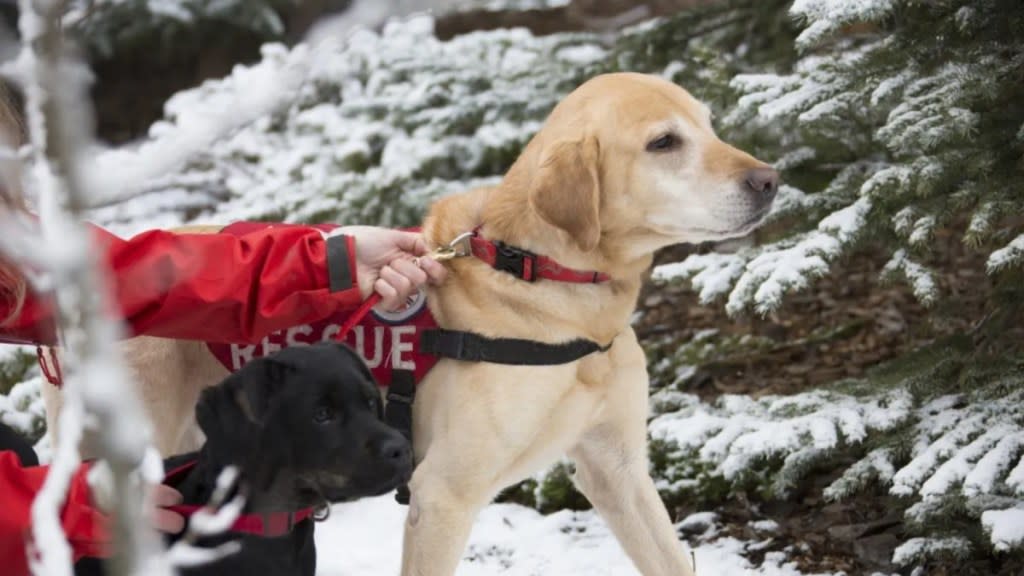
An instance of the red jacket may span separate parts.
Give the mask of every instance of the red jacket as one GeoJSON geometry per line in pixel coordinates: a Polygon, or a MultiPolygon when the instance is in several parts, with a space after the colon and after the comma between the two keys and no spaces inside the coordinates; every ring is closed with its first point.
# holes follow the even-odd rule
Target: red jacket
{"type": "MultiPolygon", "coordinates": [[[[325,239],[320,228],[279,224],[242,234],[178,234],[161,231],[147,232],[125,240],[96,227],[112,283],[115,304],[131,335],[147,335],[171,338],[246,344],[256,343],[269,334],[299,324],[315,322],[343,310],[355,309],[361,300],[357,282],[353,238],[341,235],[325,239]]],[[[47,473],[47,467],[22,468],[13,452],[0,452],[0,556],[5,574],[26,575],[25,538],[30,522],[30,506],[47,473]]],[[[84,465],[74,477],[61,517],[76,558],[99,555],[107,539],[103,515],[91,506],[84,465]]],[[[0,342],[28,344],[51,344],[55,342],[53,303],[48,296],[29,293],[18,316],[0,327],[0,342]]],[[[10,304],[0,300],[0,319],[11,315],[10,304]]]]}

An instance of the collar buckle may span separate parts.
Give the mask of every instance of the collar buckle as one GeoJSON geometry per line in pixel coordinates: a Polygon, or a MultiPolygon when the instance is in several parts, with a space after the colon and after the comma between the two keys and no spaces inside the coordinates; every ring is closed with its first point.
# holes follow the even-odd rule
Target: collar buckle
{"type": "Polygon", "coordinates": [[[496,240],[494,244],[496,250],[494,268],[511,274],[528,282],[533,282],[537,279],[536,268],[537,255],[531,252],[496,240]]]}

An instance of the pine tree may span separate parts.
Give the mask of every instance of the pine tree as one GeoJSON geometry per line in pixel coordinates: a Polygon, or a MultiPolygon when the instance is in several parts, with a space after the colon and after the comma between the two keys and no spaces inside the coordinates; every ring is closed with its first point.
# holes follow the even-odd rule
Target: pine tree
{"type": "Polygon", "coordinates": [[[1024,266],[1022,227],[1018,217],[1024,207],[1024,182],[1021,178],[1024,137],[1024,54],[1017,36],[1024,21],[1024,11],[1016,1],[904,2],[885,0],[856,3],[807,0],[795,2],[789,12],[808,24],[795,42],[802,54],[792,72],[783,74],[741,74],[731,81],[740,98],[724,122],[742,134],[755,125],[778,138],[761,140],[763,152],[774,153],[793,186],[814,185],[814,195],[792,187],[785,188],[774,215],[777,220],[798,210],[810,218],[804,231],[734,256],[695,259],[679,271],[695,280],[706,301],[728,293],[728,310],[736,314],[752,308],[763,314],[778,307],[786,293],[800,289],[829,270],[829,264],[864,240],[883,247],[892,255],[885,273],[905,277],[922,303],[933,304],[942,296],[930,260],[936,229],[955,228],[965,244],[987,256],[988,270],[996,276],[1024,266]],[[813,184],[821,173],[832,176],[825,186],[813,184]]]}
{"type": "Polygon", "coordinates": [[[880,281],[903,280],[936,321],[960,314],[955,293],[943,289],[943,278],[964,261],[951,258],[948,240],[958,241],[988,276],[975,290],[992,290],[985,315],[972,331],[935,342],[856,383],[835,388],[845,394],[804,415],[775,414],[755,425],[764,405],[735,408],[732,403],[669,410],[652,424],[665,467],[674,487],[703,488],[723,479],[735,488],[749,480],[777,497],[815,465],[827,466],[831,454],[871,449],[824,491],[827,498],[841,499],[878,485],[906,503],[909,532],[919,535],[895,550],[894,563],[919,566],[938,558],[960,558],[1022,548],[1024,533],[1009,526],[1021,517],[1024,417],[1019,408],[1024,388],[1024,352],[1018,339],[1004,331],[1020,323],[1024,251],[1024,46],[1017,37],[1024,24],[1024,4],[995,0],[937,2],[796,0],[788,11],[803,27],[794,44],[799,52],[791,68],[738,74],[729,83],[736,104],[722,122],[723,132],[749,141],[760,157],[776,158],[786,181],[760,244],[729,253],[705,253],[656,270],[656,279],[688,278],[706,304],[724,298],[729,314],[772,313],[793,293],[807,288],[853,251],[887,254],[880,281]],[[913,401],[884,427],[859,424],[856,411],[842,410],[841,419],[799,431],[847,402],[892,405],[890,393],[913,401]],[[803,440],[788,446],[777,444],[793,433],[803,440]],[[768,441],[746,442],[759,434],[768,434],[768,441]],[[856,424],[853,436],[843,427],[856,424]]]}
{"type": "MultiPolygon", "coordinates": [[[[197,140],[213,119],[260,94],[275,102],[272,112],[206,146],[183,166],[145,183],[146,196],[97,211],[96,219],[123,232],[190,222],[241,219],[416,224],[430,201],[449,192],[496,183],[557,100],[593,73],[621,70],[649,72],[675,80],[714,108],[719,135],[764,159],[774,159],[786,182],[758,242],[732,251],[702,251],[654,271],[656,284],[687,279],[705,304],[721,305],[733,316],[769,314],[855,253],[880,255],[878,282],[906,282],[935,322],[962,314],[946,276],[963,261],[949,255],[964,252],[981,272],[975,288],[993,295],[974,329],[941,338],[860,378],[790,396],[727,396],[705,403],[679,385],[717,348],[756,349],[758,340],[648,339],[652,378],[651,464],[663,496],[671,503],[712,507],[740,493],[762,499],[785,499],[809,476],[824,470],[836,477],[821,494],[830,501],[874,491],[889,495],[904,508],[908,537],[893,554],[893,563],[920,567],[939,560],[1021,553],[1024,506],[1024,355],[1018,335],[1024,293],[1024,88],[1024,4],[1009,0],[870,0],[725,0],[609,36],[574,33],[537,38],[521,30],[473,33],[443,43],[434,37],[429,17],[391,23],[385,30],[318,47],[267,45],[260,62],[175,96],[140,147],[112,152],[99,160],[126,167],[131,159],[197,140]],[[282,81],[296,70],[303,82],[282,81]]],[[[562,463],[509,495],[547,510],[585,505],[568,484],[568,464],[562,463]]],[[[31,374],[0,410],[0,415],[31,430],[35,416],[31,374]]]]}

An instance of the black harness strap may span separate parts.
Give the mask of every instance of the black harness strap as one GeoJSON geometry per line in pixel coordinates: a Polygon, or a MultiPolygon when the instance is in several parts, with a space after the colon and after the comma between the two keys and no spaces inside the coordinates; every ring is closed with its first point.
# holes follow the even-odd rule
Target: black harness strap
{"type": "MultiPolygon", "coordinates": [[[[387,401],[384,413],[384,420],[386,424],[397,430],[412,443],[412,431],[413,419],[412,408],[416,391],[415,380],[413,371],[395,369],[392,373],[392,380],[387,393],[387,401]]],[[[407,485],[398,486],[395,498],[399,504],[408,505],[410,497],[410,493],[407,485]]]]}
{"type": "MultiPolygon", "coordinates": [[[[540,366],[566,364],[580,359],[592,353],[608,351],[612,344],[602,346],[590,340],[578,339],[559,344],[548,344],[530,340],[507,338],[488,338],[475,333],[440,329],[432,329],[421,332],[420,352],[463,361],[496,363],[500,364],[540,366]]],[[[385,423],[397,430],[412,442],[413,406],[416,390],[414,372],[407,370],[394,370],[388,391],[384,417],[385,423]]],[[[407,505],[410,500],[410,493],[407,485],[398,487],[395,498],[399,504],[407,505]]]]}
{"type": "Polygon", "coordinates": [[[490,338],[469,332],[440,329],[424,330],[421,335],[421,351],[436,356],[471,362],[486,362],[510,365],[546,366],[570,363],[596,352],[604,352],[610,349],[612,342],[605,346],[589,340],[578,339],[558,344],[549,344],[531,340],[508,338],[490,338]]]}

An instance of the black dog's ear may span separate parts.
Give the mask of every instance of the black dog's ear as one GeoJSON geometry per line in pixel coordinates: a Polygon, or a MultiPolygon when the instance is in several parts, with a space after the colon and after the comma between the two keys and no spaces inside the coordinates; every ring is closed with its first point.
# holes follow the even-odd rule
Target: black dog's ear
{"type": "Polygon", "coordinates": [[[202,392],[196,406],[195,415],[197,423],[207,439],[207,447],[219,451],[230,451],[232,446],[236,446],[254,431],[255,426],[236,402],[237,392],[243,389],[240,375],[236,373],[231,375],[219,384],[202,392]]]}
{"type": "Polygon", "coordinates": [[[254,424],[262,424],[274,397],[287,379],[287,375],[295,370],[295,366],[270,358],[262,358],[252,362],[239,371],[230,375],[218,385],[203,391],[197,404],[196,415],[197,422],[207,437],[216,436],[231,436],[217,433],[224,428],[225,423],[236,423],[240,416],[254,424]]]}
{"type": "Polygon", "coordinates": [[[275,434],[267,434],[264,426],[274,403],[274,398],[284,386],[290,373],[296,370],[295,366],[273,359],[263,358],[249,363],[241,370],[231,375],[218,385],[203,391],[196,407],[196,420],[207,439],[207,447],[218,454],[218,459],[240,465],[249,482],[259,490],[269,486],[282,463],[278,461],[288,450],[266,445],[275,440],[275,434]]]}
{"type": "Polygon", "coordinates": [[[262,424],[269,411],[274,399],[286,382],[290,373],[296,372],[296,367],[288,363],[272,358],[262,358],[255,361],[244,369],[246,373],[238,372],[243,376],[240,388],[234,391],[235,402],[250,421],[258,424],[262,424]]]}

